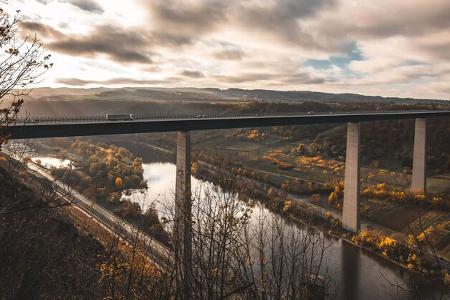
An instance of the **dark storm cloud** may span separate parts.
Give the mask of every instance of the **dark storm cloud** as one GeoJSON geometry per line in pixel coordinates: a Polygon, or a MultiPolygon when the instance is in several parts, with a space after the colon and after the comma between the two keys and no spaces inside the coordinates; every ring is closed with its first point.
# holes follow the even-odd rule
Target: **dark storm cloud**
{"type": "Polygon", "coordinates": [[[184,70],[179,74],[185,77],[194,78],[201,78],[206,76],[201,72],[199,71],[188,70],[184,70]]]}
{"type": "Polygon", "coordinates": [[[103,54],[107,55],[113,60],[121,63],[125,62],[152,63],[148,53],[149,37],[138,31],[126,30],[117,27],[107,26],[100,26],[95,28],[93,32],[88,35],[78,36],[65,36],[61,39],[46,44],[47,47],[53,50],[72,55],[76,55],[91,56],[95,54],[103,54]]]}
{"type": "Polygon", "coordinates": [[[98,13],[102,14],[104,10],[102,8],[99,4],[92,0],[69,0],[71,1],[66,1],[77,7],[81,9],[89,12],[98,13]]]}

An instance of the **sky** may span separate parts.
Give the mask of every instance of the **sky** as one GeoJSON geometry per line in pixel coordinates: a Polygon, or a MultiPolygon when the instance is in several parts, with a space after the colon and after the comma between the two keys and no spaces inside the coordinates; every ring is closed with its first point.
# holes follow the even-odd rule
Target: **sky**
{"type": "Polygon", "coordinates": [[[36,33],[52,57],[54,67],[46,74],[40,85],[55,87],[112,87],[135,86],[244,88],[252,89],[305,90],[339,93],[349,92],[373,95],[426,98],[450,99],[450,0],[277,0],[126,0],[9,0],[7,9],[22,10],[22,36],[36,33]]]}

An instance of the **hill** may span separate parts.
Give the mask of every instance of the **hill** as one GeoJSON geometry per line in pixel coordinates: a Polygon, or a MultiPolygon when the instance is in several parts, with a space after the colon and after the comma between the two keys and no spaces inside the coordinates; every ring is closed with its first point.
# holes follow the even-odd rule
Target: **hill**
{"type": "Polygon", "coordinates": [[[32,91],[29,100],[72,100],[76,99],[83,100],[117,100],[122,101],[126,100],[143,101],[159,101],[170,102],[174,101],[193,102],[224,102],[249,101],[280,102],[294,102],[314,101],[326,103],[336,103],[341,102],[364,103],[417,104],[442,104],[446,100],[430,99],[420,99],[391,97],[371,96],[347,93],[339,94],[308,91],[285,91],[267,90],[259,89],[251,90],[231,88],[229,89],[207,88],[154,88],[132,87],[127,87],[123,88],[94,88],[90,89],[72,88],[39,88],[32,91]]]}

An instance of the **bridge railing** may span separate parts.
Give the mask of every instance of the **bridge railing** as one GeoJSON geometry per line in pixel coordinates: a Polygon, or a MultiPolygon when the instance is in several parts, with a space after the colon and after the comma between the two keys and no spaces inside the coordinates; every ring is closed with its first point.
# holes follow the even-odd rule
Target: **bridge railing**
{"type": "Polygon", "coordinates": [[[226,118],[238,118],[261,117],[291,116],[298,115],[329,115],[340,114],[338,115],[356,113],[360,114],[371,113],[384,113],[407,112],[411,113],[418,112],[425,112],[421,111],[407,110],[409,111],[337,111],[329,112],[331,111],[323,112],[314,111],[304,112],[284,112],[274,113],[262,112],[234,114],[195,114],[170,114],[166,113],[148,114],[136,114],[128,119],[126,118],[118,120],[108,120],[106,115],[82,116],[62,116],[58,117],[40,116],[30,116],[19,118],[16,123],[19,125],[22,124],[50,123],[68,123],[77,122],[81,123],[86,122],[113,122],[122,121],[145,120],[183,119],[203,119],[226,118]]]}

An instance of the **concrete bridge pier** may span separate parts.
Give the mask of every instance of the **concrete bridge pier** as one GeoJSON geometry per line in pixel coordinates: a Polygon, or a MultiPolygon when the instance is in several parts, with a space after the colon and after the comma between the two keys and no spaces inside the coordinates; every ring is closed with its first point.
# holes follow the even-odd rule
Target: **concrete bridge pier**
{"type": "Polygon", "coordinates": [[[411,191],[416,192],[421,192],[426,193],[426,119],[422,118],[417,118],[415,121],[414,147],[413,154],[413,163],[411,183],[411,191]]]}
{"type": "Polygon", "coordinates": [[[356,232],[360,229],[360,155],[359,151],[360,141],[360,123],[347,123],[347,142],[346,151],[345,174],[343,210],[342,221],[343,228],[356,232]]]}
{"type": "Polygon", "coordinates": [[[176,167],[176,181],[175,204],[174,237],[175,236],[175,265],[178,276],[178,288],[181,299],[192,299],[192,220],[191,179],[191,151],[190,132],[186,131],[178,131],[177,136],[176,167]]]}

